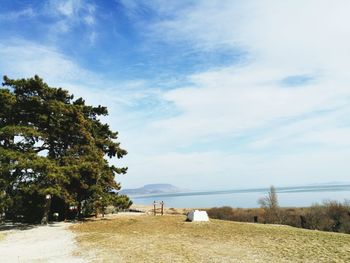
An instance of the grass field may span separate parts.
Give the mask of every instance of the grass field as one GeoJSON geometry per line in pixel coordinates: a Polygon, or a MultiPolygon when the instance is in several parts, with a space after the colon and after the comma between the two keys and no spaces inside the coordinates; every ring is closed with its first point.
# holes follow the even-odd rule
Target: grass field
{"type": "Polygon", "coordinates": [[[350,235],[306,230],[283,226],[242,223],[214,220],[208,223],[195,223],[185,222],[185,216],[179,215],[168,215],[164,216],[134,216],[87,222],[72,226],[72,230],[77,234],[77,239],[81,249],[79,253],[90,258],[93,254],[97,255],[91,262],[350,262],[350,235]]]}

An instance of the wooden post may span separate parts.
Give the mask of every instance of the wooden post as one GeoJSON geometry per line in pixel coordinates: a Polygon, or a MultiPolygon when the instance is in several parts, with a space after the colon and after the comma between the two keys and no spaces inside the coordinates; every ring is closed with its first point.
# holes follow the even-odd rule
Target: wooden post
{"type": "Polygon", "coordinates": [[[161,215],[164,215],[164,203],[163,201],[159,202],[155,201],[153,203],[153,212],[155,216],[157,213],[157,209],[158,211],[160,210],[161,215]],[[157,208],[157,204],[160,205],[160,208],[157,208]]]}

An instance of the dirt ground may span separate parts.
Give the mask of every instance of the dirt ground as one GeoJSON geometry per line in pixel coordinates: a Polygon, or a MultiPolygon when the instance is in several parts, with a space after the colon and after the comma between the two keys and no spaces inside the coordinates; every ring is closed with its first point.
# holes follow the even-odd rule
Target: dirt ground
{"type": "Polygon", "coordinates": [[[0,234],[0,263],[25,262],[63,262],[74,263],[87,262],[84,259],[73,255],[77,248],[75,240],[75,236],[68,228],[73,224],[65,223],[57,223],[45,226],[4,226],[0,234]]]}

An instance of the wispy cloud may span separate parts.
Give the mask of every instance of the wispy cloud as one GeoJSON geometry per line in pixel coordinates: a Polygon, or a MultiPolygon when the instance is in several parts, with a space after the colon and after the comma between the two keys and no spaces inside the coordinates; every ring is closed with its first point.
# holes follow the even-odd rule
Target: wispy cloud
{"type": "Polygon", "coordinates": [[[293,87],[304,86],[311,83],[311,82],[315,80],[316,76],[314,76],[310,74],[306,74],[302,75],[294,75],[288,76],[282,79],[281,81],[282,85],[286,86],[287,87],[293,87]]]}
{"type": "Polygon", "coordinates": [[[12,39],[5,42],[4,41],[0,43],[0,55],[2,58],[0,61],[0,72],[11,77],[29,77],[38,74],[48,81],[57,85],[63,81],[61,80],[74,82],[86,78],[91,80],[91,76],[94,74],[85,70],[69,58],[60,52],[55,47],[51,47],[20,39],[12,39]]]}
{"type": "Polygon", "coordinates": [[[182,9],[174,17],[154,23],[151,30],[154,34],[163,37],[158,41],[189,41],[190,45],[200,49],[218,50],[224,46],[246,50],[248,54],[248,62],[241,67],[234,66],[215,69],[189,76],[192,85],[166,93],[164,98],[174,103],[184,114],[175,118],[166,120],[156,125],[171,130],[176,129],[176,133],[194,138],[201,135],[243,132],[283,118],[297,118],[313,112],[336,108],[345,103],[344,98],[349,98],[350,90],[347,84],[350,80],[345,70],[350,66],[346,48],[350,43],[350,37],[345,33],[348,29],[349,20],[343,5],[350,6],[347,2],[340,2],[329,7],[329,2],[308,1],[307,3],[295,2],[272,3],[271,1],[242,3],[227,1],[199,1],[195,7],[182,9]],[[298,85],[301,89],[281,89],[285,84],[298,85]]]}
{"type": "Polygon", "coordinates": [[[49,0],[44,9],[45,14],[55,17],[56,21],[51,27],[51,34],[58,34],[67,33],[80,26],[84,24],[89,32],[88,37],[90,44],[94,44],[97,36],[95,28],[96,20],[96,6],[92,2],[88,2],[79,0],[49,0]]]}
{"type": "Polygon", "coordinates": [[[53,15],[66,17],[70,18],[76,16],[84,7],[84,2],[80,0],[65,0],[61,1],[57,0],[52,0],[48,1],[45,8],[48,13],[53,15]]]}
{"type": "Polygon", "coordinates": [[[122,80],[117,81],[108,79],[102,74],[96,73],[85,68],[53,46],[49,46],[21,39],[13,39],[0,42],[0,75],[6,75],[12,78],[25,78],[37,75],[43,78],[50,86],[60,86],[69,89],[76,96],[82,96],[90,103],[94,105],[106,105],[109,109],[111,114],[108,118],[109,123],[116,129],[119,129],[119,124],[123,123],[123,127],[127,129],[146,116],[151,117],[157,113],[156,107],[162,107],[161,90],[157,88],[151,88],[147,80],[132,80],[128,81],[122,80]],[[141,111],[147,108],[146,103],[151,103],[155,104],[143,113],[141,111]],[[160,105],[156,105],[158,100],[160,105]]]}
{"type": "MultiPolygon", "coordinates": [[[[346,135],[350,126],[349,119],[350,79],[347,73],[350,61],[348,47],[350,43],[349,30],[350,20],[346,12],[350,7],[348,1],[342,1],[332,4],[328,1],[286,1],[277,3],[268,0],[243,2],[233,1],[197,1],[188,5],[176,6],[176,12],[169,13],[170,7],[160,1],[151,1],[147,6],[159,14],[162,19],[157,19],[148,28],[151,39],[164,43],[176,44],[180,43],[188,45],[188,49],[194,49],[207,52],[217,52],[223,49],[241,50],[246,55],[243,63],[219,67],[213,64],[211,69],[203,72],[188,75],[186,84],[179,88],[163,93],[163,99],[172,104],[178,111],[178,115],[150,122],[146,132],[157,136],[157,142],[151,142],[151,136],[134,141],[137,145],[143,144],[145,149],[156,148],[165,151],[178,151],[168,159],[175,158],[165,166],[177,174],[187,173],[174,168],[179,166],[188,167],[191,174],[203,174],[203,171],[188,164],[187,159],[195,161],[201,158],[199,152],[194,159],[189,158],[189,152],[195,153],[199,150],[194,146],[204,141],[220,139],[222,141],[238,140],[245,134],[255,133],[252,138],[244,142],[243,146],[251,155],[231,160],[226,160],[227,149],[216,158],[211,154],[203,162],[209,174],[220,174],[220,166],[226,167],[226,174],[221,177],[228,181],[228,174],[254,174],[247,167],[256,167],[269,183],[287,182],[289,177],[296,176],[301,180],[317,181],[317,173],[324,174],[323,179],[336,166],[343,179],[346,173],[344,150],[349,144],[350,138],[346,135]],[[260,155],[271,155],[277,148],[279,156],[267,161],[260,155]],[[249,163],[245,169],[235,169],[241,163],[249,163]],[[340,164],[331,155],[343,160],[340,164]],[[292,85],[299,88],[285,88],[292,85]],[[187,153],[180,153],[185,149],[187,153]],[[320,163],[327,163],[328,167],[320,163]]],[[[172,178],[171,173],[164,170],[162,174],[168,178],[172,178]]],[[[155,163],[160,156],[156,155],[153,159],[155,163]]],[[[245,180],[235,177],[235,182],[245,180]]],[[[130,8],[137,8],[134,3],[130,8]]],[[[221,146],[216,147],[219,152],[221,146]]]]}
{"type": "Polygon", "coordinates": [[[161,91],[155,88],[149,89],[149,85],[146,80],[124,81],[118,81],[116,85],[115,81],[106,79],[102,74],[99,74],[85,68],[53,46],[49,46],[21,39],[12,39],[6,41],[0,42],[0,57],[4,58],[0,62],[0,75],[7,75],[12,78],[26,78],[38,75],[51,85],[56,86],[61,86],[71,89],[72,92],[84,97],[91,103],[96,104],[105,104],[113,109],[117,108],[135,108],[140,103],[145,103],[145,101],[150,101],[151,98],[155,100],[160,99],[161,91]],[[99,87],[105,88],[102,92],[99,87]]]}
{"type": "Polygon", "coordinates": [[[25,9],[17,11],[10,12],[6,13],[0,14],[0,22],[1,20],[10,21],[15,21],[21,19],[28,19],[32,18],[37,15],[36,14],[32,8],[25,8],[25,9]]]}

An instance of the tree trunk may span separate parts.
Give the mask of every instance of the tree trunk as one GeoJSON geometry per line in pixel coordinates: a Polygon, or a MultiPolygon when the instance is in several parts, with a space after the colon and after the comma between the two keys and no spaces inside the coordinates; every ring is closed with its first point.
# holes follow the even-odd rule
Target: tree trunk
{"type": "Polygon", "coordinates": [[[81,214],[81,210],[82,204],[81,206],[81,201],[79,200],[77,208],[77,215],[78,219],[82,218],[81,214]]]}
{"type": "Polygon", "coordinates": [[[51,202],[51,198],[47,198],[45,195],[45,205],[43,217],[41,221],[41,224],[48,224],[49,215],[50,211],[51,202]]]}

